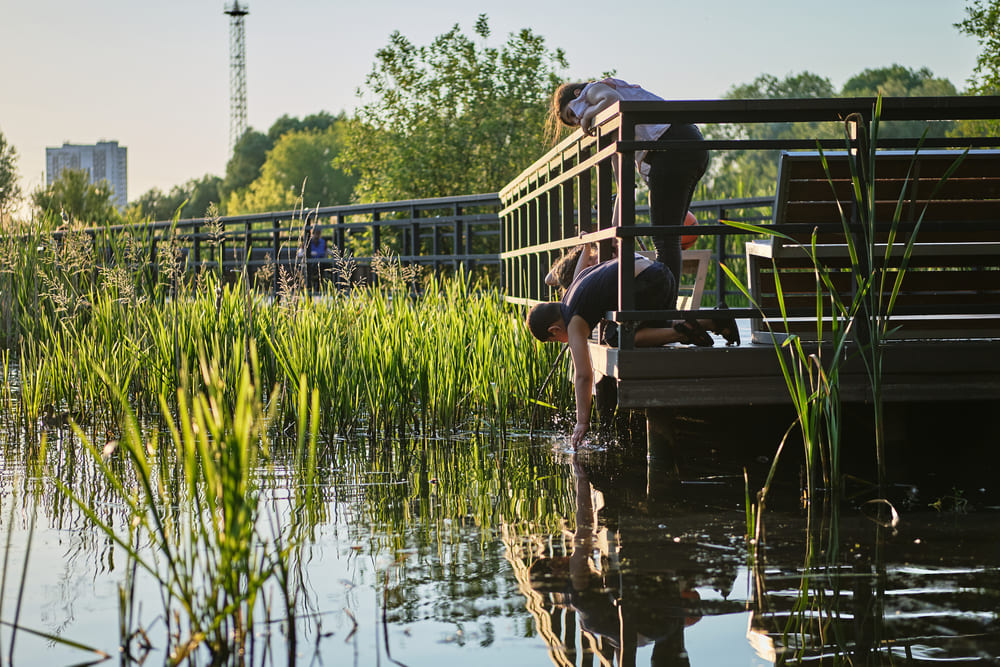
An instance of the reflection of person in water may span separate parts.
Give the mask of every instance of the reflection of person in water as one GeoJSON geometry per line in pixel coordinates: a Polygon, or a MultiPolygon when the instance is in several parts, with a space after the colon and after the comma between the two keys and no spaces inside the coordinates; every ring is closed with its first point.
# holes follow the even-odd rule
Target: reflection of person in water
{"type": "Polygon", "coordinates": [[[530,567],[531,586],[540,592],[553,593],[577,612],[582,630],[610,643],[618,654],[620,664],[634,663],[636,647],[654,643],[651,664],[655,666],[688,666],[689,662],[684,645],[683,628],[697,620],[686,615],[685,604],[698,596],[681,577],[669,575],[662,570],[644,573],[655,577],[655,582],[648,581],[641,571],[616,572],[616,554],[609,549],[607,529],[597,525],[597,511],[604,496],[593,488],[578,455],[573,454],[573,463],[576,480],[576,527],[571,555],[567,557],[542,558],[530,567]]]}

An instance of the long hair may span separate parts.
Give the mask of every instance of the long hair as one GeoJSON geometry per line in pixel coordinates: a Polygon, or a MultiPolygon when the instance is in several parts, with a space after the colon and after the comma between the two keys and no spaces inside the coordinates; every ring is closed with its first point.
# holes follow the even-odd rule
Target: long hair
{"type": "Polygon", "coordinates": [[[576,96],[578,90],[582,90],[590,82],[567,82],[560,85],[554,92],[550,101],[548,114],[545,129],[545,140],[548,145],[553,145],[558,141],[563,127],[567,126],[561,115],[563,110],[576,96]]]}
{"type": "Polygon", "coordinates": [[[580,254],[584,251],[585,245],[580,245],[575,247],[565,254],[551,266],[550,272],[555,278],[557,282],[557,286],[562,291],[567,290],[572,283],[577,264],[580,258],[580,254]]]}

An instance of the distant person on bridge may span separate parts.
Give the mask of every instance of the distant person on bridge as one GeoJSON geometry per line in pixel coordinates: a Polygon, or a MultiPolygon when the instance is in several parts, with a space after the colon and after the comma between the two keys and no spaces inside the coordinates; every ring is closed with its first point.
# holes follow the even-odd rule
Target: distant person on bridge
{"type": "MultiPolygon", "coordinates": [[[[314,224],[311,229],[311,233],[309,238],[305,243],[301,245],[297,253],[297,258],[302,259],[312,259],[321,260],[326,258],[327,254],[327,244],[326,239],[322,237],[321,230],[317,224],[314,224]]],[[[307,263],[306,267],[307,271],[308,283],[313,286],[318,286],[319,282],[319,277],[322,269],[321,264],[318,262],[313,265],[307,263]]]]}
{"type": "MultiPolygon", "coordinates": [[[[525,322],[532,334],[542,342],[560,342],[568,345],[573,359],[575,373],[576,423],[570,442],[576,448],[589,430],[592,401],[593,373],[589,348],[591,333],[607,312],[618,308],[618,259],[613,260],[589,266],[580,271],[560,301],[536,304],[528,313],[525,322]]],[[[692,344],[705,347],[715,344],[708,331],[724,336],[727,345],[740,344],[740,335],[735,320],[724,315],[713,319],[693,319],[674,322],[651,320],[638,322],[635,340],[636,347],[653,347],[673,343],[692,344]]],[[[635,260],[635,306],[637,310],[671,310],[676,301],[677,285],[672,273],[660,262],[637,256],[635,260]]],[[[603,342],[617,345],[617,330],[603,342]]]]}
{"type": "Polygon", "coordinates": [[[313,225],[312,230],[307,249],[308,257],[315,259],[325,259],[327,252],[327,241],[321,236],[321,231],[318,225],[313,225]]]}
{"type": "MultiPolygon", "coordinates": [[[[649,188],[650,223],[655,226],[683,226],[696,187],[707,168],[709,157],[707,149],[696,147],[671,148],[664,151],[635,151],[635,159],[640,176],[649,188]]],[[[600,112],[619,100],[634,101],[665,101],[658,96],[636,85],[614,78],[606,78],[600,81],[565,83],[556,90],[551,101],[549,116],[549,136],[554,139],[558,132],[559,123],[572,127],[579,127],[587,134],[594,134],[594,119],[600,112]]],[[[673,140],[703,141],[702,134],[695,125],[687,123],[638,124],[635,129],[635,139],[640,141],[673,140]]],[[[653,237],[657,261],[662,262],[676,279],[681,273],[681,234],[653,237]]],[[[676,299],[676,290],[674,300],[665,307],[674,308],[676,299]]]]}

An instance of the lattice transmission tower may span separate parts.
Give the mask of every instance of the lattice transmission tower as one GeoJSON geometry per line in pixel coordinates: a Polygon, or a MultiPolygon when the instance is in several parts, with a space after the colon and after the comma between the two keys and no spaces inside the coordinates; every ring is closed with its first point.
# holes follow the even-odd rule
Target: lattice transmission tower
{"type": "Polygon", "coordinates": [[[245,35],[244,17],[250,12],[246,5],[241,5],[238,0],[234,0],[231,5],[227,5],[224,13],[230,17],[230,153],[247,128],[246,81],[245,35]]]}

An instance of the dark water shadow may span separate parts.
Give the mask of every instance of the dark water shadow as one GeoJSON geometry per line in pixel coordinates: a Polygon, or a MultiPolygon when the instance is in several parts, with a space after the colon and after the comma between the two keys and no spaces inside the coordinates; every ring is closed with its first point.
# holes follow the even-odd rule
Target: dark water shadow
{"type": "MultiPolygon", "coordinates": [[[[576,481],[576,514],[572,536],[522,560],[530,583],[532,608],[556,664],[663,665],[720,664],[692,662],[685,640],[692,627],[714,616],[745,615],[744,633],[717,637],[720,655],[752,654],[730,664],[868,664],[993,663],[1000,660],[1000,515],[988,474],[939,459],[950,454],[933,448],[938,432],[917,413],[903,412],[913,420],[904,437],[894,438],[894,457],[928,455],[898,467],[890,502],[895,514],[877,512],[870,501],[877,495],[865,478],[863,454],[869,446],[861,414],[848,432],[845,493],[835,502],[823,493],[808,507],[802,507],[798,471],[802,452],[796,450],[782,462],[774,497],[764,518],[765,542],[753,553],[746,544],[746,468],[753,495],[770,469],[775,439],[754,438],[731,416],[720,421],[707,414],[684,414],[676,423],[679,478],[665,484],[648,460],[643,446],[615,442],[567,456],[576,481]]],[[[784,431],[784,415],[756,412],[753,423],[784,431]]],[[[972,446],[981,431],[962,428],[959,437],[972,446]]]]}

